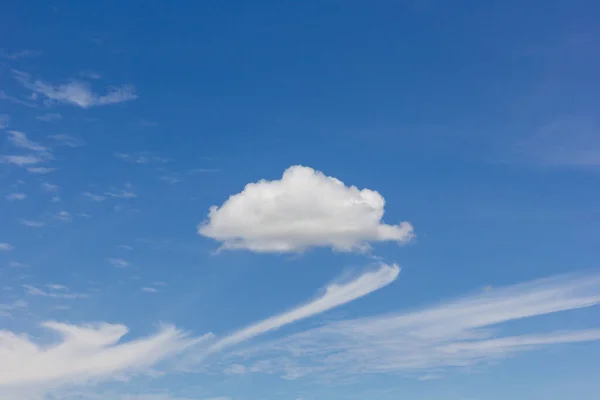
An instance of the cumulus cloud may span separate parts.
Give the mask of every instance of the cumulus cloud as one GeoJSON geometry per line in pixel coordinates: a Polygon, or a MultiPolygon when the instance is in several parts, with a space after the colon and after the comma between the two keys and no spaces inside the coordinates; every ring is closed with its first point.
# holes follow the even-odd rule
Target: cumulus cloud
{"type": "Polygon", "coordinates": [[[24,85],[28,89],[37,94],[45,96],[48,100],[78,106],[82,108],[88,108],[96,106],[115,104],[138,99],[134,85],[123,85],[116,87],[109,87],[105,94],[101,94],[95,93],[88,82],[73,80],[65,83],[57,84],[48,83],[41,80],[33,80],[28,74],[18,71],[13,71],[16,79],[24,85]]]}
{"type": "Polygon", "coordinates": [[[154,335],[125,342],[120,341],[129,331],[124,325],[103,323],[92,325],[72,325],[52,321],[43,323],[42,327],[60,335],[61,340],[55,344],[37,343],[28,336],[5,330],[0,330],[0,392],[13,388],[27,388],[32,386],[55,387],[62,385],[113,379],[118,375],[122,377],[139,372],[147,371],[149,367],[168,357],[175,355],[199,340],[190,338],[184,333],[172,326],[164,326],[154,335]]]}
{"type": "Polygon", "coordinates": [[[342,284],[332,284],[327,287],[323,295],[308,303],[281,314],[269,318],[249,326],[221,339],[211,346],[209,350],[214,351],[220,350],[226,347],[240,343],[267,332],[278,329],[285,325],[317,315],[362,297],[390,284],[397,278],[400,271],[398,265],[391,265],[382,264],[376,271],[368,272],[349,282],[342,284]]]}
{"type": "Polygon", "coordinates": [[[245,370],[257,372],[281,373],[290,379],[305,376],[339,376],[370,373],[422,374],[432,372],[439,374],[449,369],[467,367],[499,360],[506,357],[552,345],[600,340],[600,329],[589,329],[566,331],[514,332],[509,335],[502,335],[502,325],[517,320],[594,306],[600,304],[600,275],[558,277],[486,291],[457,300],[439,304],[422,310],[333,322],[237,352],[232,361],[252,360],[245,370]]]}
{"type": "Polygon", "coordinates": [[[222,249],[245,249],[257,252],[300,252],[310,247],[327,246],[339,251],[365,250],[369,242],[386,241],[405,243],[413,238],[413,226],[406,221],[396,225],[389,225],[382,222],[385,200],[377,191],[348,186],[341,181],[308,167],[292,166],[285,171],[281,179],[272,181],[263,180],[246,185],[243,191],[230,197],[220,206],[211,207],[206,221],[198,226],[198,234],[223,242],[222,249]]]}

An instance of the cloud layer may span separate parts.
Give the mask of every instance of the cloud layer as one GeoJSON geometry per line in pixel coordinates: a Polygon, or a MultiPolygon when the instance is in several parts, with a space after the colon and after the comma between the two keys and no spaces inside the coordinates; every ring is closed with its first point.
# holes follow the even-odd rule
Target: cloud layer
{"type": "Polygon", "coordinates": [[[247,366],[238,364],[238,373],[249,371],[279,373],[290,379],[309,375],[322,377],[326,375],[332,377],[368,373],[440,373],[451,368],[467,367],[496,360],[522,352],[550,345],[600,340],[600,329],[528,333],[506,336],[501,334],[500,324],[542,315],[588,307],[600,304],[600,275],[576,278],[570,277],[553,278],[494,290],[413,312],[401,313],[329,323],[320,327],[292,335],[235,353],[233,360],[251,360],[247,366]]]}
{"type": "Polygon", "coordinates": [[[292,166],[286,170],[280,180],[268,181],[264,180],[246,185],[243,191],[232,196],[220,206],[211,207],[207,220],[198,227],[198,234],[223,242],[222,249],[245,249],[257,252],[300,252],[310,247],[325,246],[340,251],[365,250],[369,242],[382,241],[409,242],[414,236],[411,223],[403,222],[397,225],[389,225],[382,222],[385,200],[378,192],[346,185],[339,180],[305,166],[292,166]]]}

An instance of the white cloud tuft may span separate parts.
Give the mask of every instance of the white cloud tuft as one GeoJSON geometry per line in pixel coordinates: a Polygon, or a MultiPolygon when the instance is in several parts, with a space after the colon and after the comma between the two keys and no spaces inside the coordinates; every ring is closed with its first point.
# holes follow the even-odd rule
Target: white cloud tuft
{"type": "Polygon", "coordinates": [[[119,258],[109,258],[108,261],[110,264],[116,267],[125,268],[123,267],[127,267],[131,264],[129,262],[123,259],[119,258]]]}
{"type": "Polygon", "coordinates": [[[26,169],[32,173],[41,174],[45,174],[53,172],[58,168],[39,167],[30,167],[26,169]]]}
{"type": "Polygon", "coordinates": [[[57,134],[49,136],[49,137],[54,140],[60,145],[68,147],[80,147],[85,146],[86,142],[81,139],[65,134],[57,134]]]}
{"type": "Polygon", "coordinates": [[[43,226],[46,224],[42,221],[28,220],[21,220],[20,223],[25,226],[29,227],[38,228],[43,226]]]}
{"type": "Polygon", "coordinates": [[[268,181],[264,180],[246,185],[243,191],[232,196],[219,207],[211,207],[207,221],[198,227],[198,234],[223,242],[222,249],[245,249],[257,252],[300,252],[310,247],[329,246],[339,251],[365,250],[371,241],[393,241],[404,244],[414,237],[412,224],[404,221],[398,225],[388,225],[382,222],[385,200],[378,192],[367,189],[360,190],[354,186],[346,186],[339,180],[305,166],[292,166],[286,170],[280,180],[268,181]]]}

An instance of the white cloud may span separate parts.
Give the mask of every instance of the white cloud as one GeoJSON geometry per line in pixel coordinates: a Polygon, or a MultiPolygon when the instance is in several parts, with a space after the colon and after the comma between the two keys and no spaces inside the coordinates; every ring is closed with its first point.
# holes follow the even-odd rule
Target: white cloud
{"type": "Polygon", "coordinates": [[[109,258],[108,261],[110,264],[116,267],[125,268],[123,267],[127,267],[131,264],[129,262],[123,259],[119,258],[109,258]]]}
{"type": "Polygon", "coordinates": [[[5,330],[0,331],[0,390],[23,389],[34,387],[50,388],[93,381],[109,380],[142,372],[146,372],[155,364],[182,351],[200,340],[191,338],[172,326],[164,326],[154,335],[125,342],[120,342],[128,330],[124,325],[102,323],[91,325],[72,325],[50,321],[41,326],[61,336],[60,342],[53,344],[37,343],[28,336],[5,330]]]}
{"type": "Polygon", "coordinates": [[[58,191],[60,187],[57,185],[46,182],[43,182],[41,186],[45,191],[50,192],[54,192],[58,191]]]}
{"type": "Polygon", "coordinates": [[[12,268],[27,268],[30,267],[26,264],[20,262],[14,261],[10,261],[8,264],[9,267],[12,268]]]}
{"type": "Polygon", "coordinates": [[[19,193],[11,193],[5,196],[8,201],[16,201],[23,200],[28,196],[24,193],[17,192],[19,193]]]}
{"type": "Polygon", "coordinates": [[[378,192],[367,189],[360,190],[354,186],[346,186],[339,180],[307,167],[293,166],[286,170],[280,180],[269,181],[263,180],[246,185],[243,191],[230,197],[219,207],[211,207],[207,221],[198,227],[198,234],[223,242],[223,249],[246,249],[258,252],[298,252],[314,246],[329,246],[339,251],[364,250],[372,241],[393,241],[404,244],[413,238],[413,229],[410,223],[404,221],[398,225],[387,225],[382,222],[385,200],[378,192]]]}
{"type": "Polygon", "coordinates": [[[63,210],[64,211],[60,211],[57,215],[56,213],[55,218],[65,222],[71,222],[73,218],[71,214],[71,213],[68,212],[63,210]]]}
{"type": "Polygon", "coordinates": [[[107,197],[103,195],[100,195],[94,194],[90,192],[85,192],[81,194],[91,201],[100,202],[106,200],[107,197]]]}
{"type": "Polygon", "coordinates": [[[28,50],[28,49],[12,52],[8,52],[3,49],[0,49],[0,58],[9,60],[14,61],[22,58],[35,57],[39,56],[43,53],[41,51],[33,50],[28,50]]]}
{"type": "Polygon", "coordinates": [[[237,344],[267,332],[278,329],[285,325],[317,315],[362,297],[392,283],[398,276],[400,269],[397,265],[389,265],[383,264],[375,271],[366,273],[349,282],[341,284],[332,284],[327,287],[323,295],[308,303],[281,314],[271,317],[247,327],[219,340],[210,347],[209,351],[217,351],[229,346],[237,344]]]}
{"type": "Polygon", "coordinates": [[[27,302],[23,300],[17,300],[9,304],[0,304],[0,317],[4,317],[11,318],[14,311],[16,311],[24,309],[28,306],[27,302]]]}
{"type": "Polygon", "coordinates": [[[4,128],[8,127],[10,120],[10,116],[6,114],[0,114],[0,129],[4,129],[4,128]]]}
{"type": "Polygon", "coordinates": [[[27,294],[33,296],[38,296],[54,298],[63,299],[79,299],[88,298],[90,295],[83,293],[78,293],[70,292],[65,286],[52,284],[46,285],[49,290],[44,290],[32,285],[28,284],[21,285],[26,291],[27,294]]]}
{"type": "Polygon", "coordinates": [[[53,101],[75,105],[84,108],[120,103],[137,99],[136,91],[134,85],[122,85],[118,87],[109,87],[106,93],[101,95],[93,92],[89,83],[76,80],[72,80],[66,83],[58,84],[54,85],[40,80],[32,80],[28,74],[17,71],[13,71],[17,80],[27,88],[38,94],[42,95],[53,101]]]}
{"type": "Polygon", "coordinates": [[[41,174],[45,174],[53,172],[58,168],[39,167],[30,167],[26,169],[32,173],[41,174]]]}
{"type": "Polygon", "coordinates": [[[142,292],[149,293],[156,293],[159,291],[155,288],[149,287],[142,287],[141,290],[142,292]]]}
{"type": "Polygon", "coordinates": [[[46,122],[51,122],[60,120],[63,118],[61,114],[55,113],[47,113],[43,115],[41,115],[36,117],[36,119],[46,122]]]}
{"type": "Polygon", "coordinates": [[[46,224],[42,221],[28,220],[20,220],[20,223],[25,226],[29,227],[38,228],[43,226],[46,224]]]}
{"type": "Polygon", "coordinates": [[[72,148],[85,146],[86,143],[81,139],[65,134],[56,134],[49,136],[49,137],[54,140],[60,145],[68,147],[74,147],[72,148]]]}
{"type": "Polygon", "coordinates": [[[37,142],[31,140],[22,132],[13,130],[8,132],[9,136],[9,141],[16,147],[35,152],[31,154],[22,155],[6,155],[0,156],[0,161],[3,163],[13,164],[22,167],[27,167],[36,164],[46,162],[53,159],[53,155],[47,147],[37,142]]]}
{"type": "Polygon", "coordinates": [[[455,301],[444,303],[417,311],[335,322],[237,352],[236,356],[252,360],[248,371],[281,372],[289,378],[315,374],[333,376],[367,373],[402,373],[409,374],[429,372],[441,373],[447,369],[466,367],[494,361],[525,351],[551,345],[600,340],[600,329],[525,333],[506,336],[501,334],[500,325],[511,321],[587,307],[600,304],[600,275],[590,276],[552,278],[484,292],[455,301]]]}
{"type": "Polygon", "coordinates": [[[124,153],[120,152],[115,152],[114,155],[120,160],[132,163],[139,164],[147,164],[156,163],[163,164],[168,162],[169,160],[166,158],[155,155],[149,152],[124,153]]]}
{"type": "Polygon", "coordinates": [[[0,242],[0,251],[10,251],[14,249],[14,248],[11,244],[3,242],[0,242]]]}
{"type": "Polygon", "coordinates": [[[49,149],[41,144],[28,139],[25,133],[18,131],[12,130],[8,132],[9,136],[9,140],[13,145],[17,147],[22,148],[41,153],[48,153],[49,149]]]}

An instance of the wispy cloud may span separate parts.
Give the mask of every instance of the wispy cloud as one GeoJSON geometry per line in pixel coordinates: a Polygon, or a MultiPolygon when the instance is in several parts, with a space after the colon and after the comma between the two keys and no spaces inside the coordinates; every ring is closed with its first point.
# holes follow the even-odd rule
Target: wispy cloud
{"type": "Polygon", "coordinates": [[[8,127],[10,120],[10,116],[7,114],[0,114],[0,129],[4,129],[4,128],[8,127]]]}
{"type": "Polygon", "coordinates": [[[162,326],[156,334],[121,343],[122,338],[128,333],[128,329],[123,325],[103,323],[88,325],[72,325],[50,321],[41,326],[59,335],[61,339],[58,343],[48,345],[35,342],[27,336],[7,331],[0,331],[0,352],[3,361],[0,365],[0,389],[41,387],[46,390],[60,386],[78,384],[90,381],[108,380],[148,371],[155,364],[182,351],[197,342],[202,338],[191,338],[181,331],[172,326],[162,326]]]}
{"type": "Polygon", "coordinates": [[[59,145],[76,148],[74,147],[81,147],[86,145],[85,141],[79,138],[74,137],[66,134],[55,134],[48,137],[52,139],[57,142],[58,146],[59,145]]]}
{"type": "Polygon", "coordinates": [[[45,286],[49,289],[45,290],[29,284],[25,284],[21,286],[26,290],[26,294],[33,296],[38,296],[54,298],[63,299],[79,299],[88,298],[90,295],[83,293],[78,293],[70,292],[67,287],[61,285],[49,284],[45,286]]]}
{"type": "Polygon", "coordinates": [[[219,340],[210,347],[209,351],[213,352],[240,343],[267,332],[278,329],[285,325],[317,315],[362,297],[390,284],[396,279],[400,271],[399,266],[382,264],[376,271],[366,273],[351,281],[343,284],[332,284],[327,287],[323,295],[308,303],[284,313],[269,318],[240,330],[219,340]]]}
{"type": "Polygon", "coordinates": [[[26,199],[27,195],[25,193],[17,192],[15,193],[11,193],[5,196],[8,201],[18,201],[26,199]]]}
{"type": "Polygon", "coordinates": [[[27,168],[27,170],[32,173],[39,174],[45,174],[53,172],[57,170],[57,168],[39,167],[31,167],[27,168]]]}
{"type": "Polygon", "coordinates": [[[48,192],[57,192],[60,188],[61,187],[55,184],[52,184],[48,182],[43,182],[41,185],[42,189],[48,192]]]}
{"type": "Polygon", "coordinates": [[[51,122],[60,120],[63,118],[61,114],[55,113],[47,113],[36,117],[36,119],[46,122],[51,122]]]}
{"type": "Polygon", "coordinates": [[[157,163],[161,164],[168,163],[169,159],[155,155],[149,152],[140,152],[130,153],[114,152],[115,157],[123,161],[139,164],[146,164],[157,163]]]}
{"type": "Polygon", "coordinates": [[[121,258],[109,258],[108,261],[113,266],[121,268],[127,267],[131,264],[129,262],[121,258]]]}
{"type": "Polygon", "coordinates": [[[100,202],[106,200],[107,197],[103,195],[94,194],[90,192],[86,192],[82,193],[82,195],[91,201],[100,202]]]}
{"type": "Polygon", "coordinates": [[[6,317],[11,318],[14,311],[22,310],[26,308],[27,308],[28,304],[26,301],[22,300],[17,300],[9,304],[0,304],[0,317],[6,317]]]}
{"type": "Polygon", "coordinates": [[[43,226],[46,224],[42,221],[30,220],[20,220],[20,223],[25,226],[29,227],[38,228],[43,226]]]}
{"type": "Polygon", "coordinates": [[[18,71],[13,71],[15,78],[27,88],[37,94],[45,96],[48,100],[63,103],[74,105],[84,108],[114,104],[120,103],[137,99],[136,91],[134,86],[129,84],[125,85],[109,87],[104,95],[93,92],[91,86],[88,82],[76,80],[72,80],[68,82],[59,84],[53,84],[40,80],[33,80],[28,74],[18,71]]]}
{"type": "Polygon", "coordinates": [[[28,139],[25,133],[12,130],[8,132],[8,140],[15,147],[33,152],[29,154],[5,155],[0,156],[0,162],[12,164],[23,167],[31,166],[40,163],[46,162],[53,159],[53,156],[49,148],[37,142],[28,139]]]}
{"type": "Polygon", "coordinates": [[[429,372],[441,373],[452,368],[460,368],[493,361],[522,352],[556,344],[600,340],[600,329],[541,332],[502,336],[500,328],[503,323],[548,314],[593,306],[600,303],[600,275],[573,277],[558,277],[497,289],[416,311],[329,323],[322,326],[239,351],[236,356],[252,359],[249,371],[280,372],[289,378],[318,374],[331,377],[367,373],[402,373],[409,374],[429,372]]]}
{"type": "Polygon", "coordinates": [[[72,214],[67,211],[64,210],[59,212],[55,215],[55,218],[65,222],[71,222],[73,218],[72,214]]]}
{"type": "Polygon", "coordinates": [[[0,252],[4,252],[13,250],[14,248],[15,247],[10,244],[5,242],[0,242],[0,252]]]}
{"type": "Polygon", "coordinates": [[[142,292],[149,293],[156,293],[159,291],[155,288],[151,287],[142,287],[141,290],[142,292]]]}
{"type": "Polygon", "coordinates": [[[9,52],[4,49],[0,49],[0,58],[14,61],[23,58],[39,57],[42,53],[41,51],[33,50],[28,50],[28,49],[11,52],[9,52]]]}
{"type": "Polygon", "coordinates": [[[109,197],[125,199],[131,199],[137,197],[137,195],[133,190],[133,185],[130,183],[126,183],[123,188],[113,188],[109,191],[105,192],[105,195],[109,197]]]}

